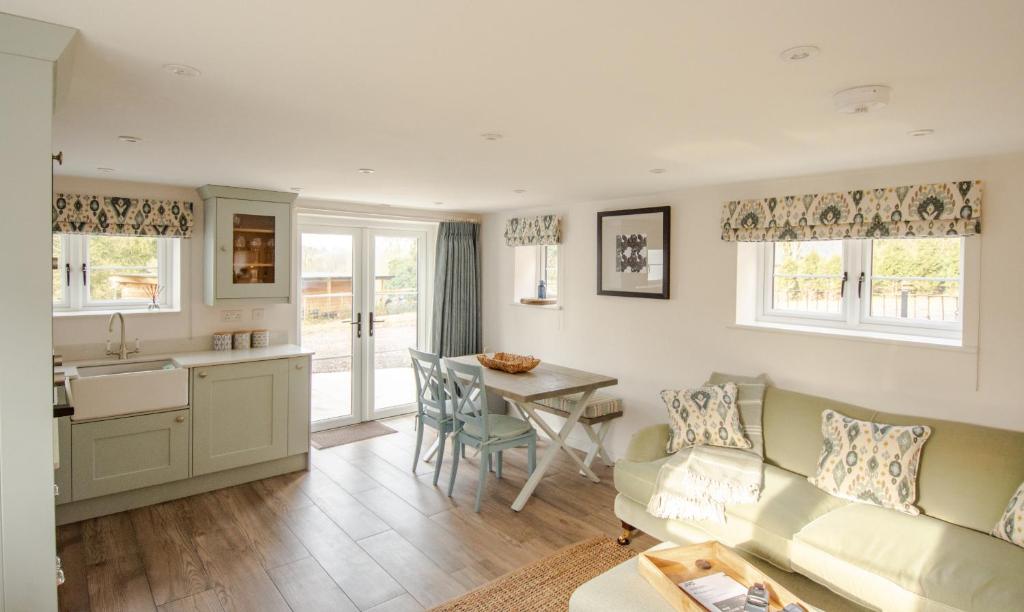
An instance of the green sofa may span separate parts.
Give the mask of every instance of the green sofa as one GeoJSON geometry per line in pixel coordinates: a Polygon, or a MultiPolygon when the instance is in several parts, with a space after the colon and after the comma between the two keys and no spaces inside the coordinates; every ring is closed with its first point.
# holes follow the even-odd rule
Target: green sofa
{"type": "Polygon", "coordinates": [[[798,572],[852,600],[879,610],[949,611],[954,610],[1024,610],[1024,549],[989,535],[1017,487],[1024,481],[1024,433],[931,419],[884,413],[768,386],[764,401],[763,426],[765,445],[764,489],[759,503],[727,507],[726,524],[659,519],[645,512],[659,468],[666,460],[667,424],[649,427],[634,434],[625,457],[616,463],[614,477],[617,493],[614,510],[622,522],[662,540],[687,543],[713,539],[759,556],[784,570],[798,572]],[[894,424],[925,424],[934,430],[922,453],[918,484],[920,516],[913,517],[895,511],[832,497],[806,481],[814,472],[822,442],[820,413],[829,408],[854,418],[894,424]]]}

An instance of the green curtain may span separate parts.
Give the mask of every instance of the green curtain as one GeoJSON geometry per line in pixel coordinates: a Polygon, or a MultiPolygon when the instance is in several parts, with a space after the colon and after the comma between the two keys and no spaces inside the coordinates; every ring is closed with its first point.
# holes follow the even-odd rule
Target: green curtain
{"type": "Polygon", "coordinates": [[[433,351],[441,357],[450,357],[481,353],[482,347],[481,299],[480,225],[469,222],[442,222],[439,226],[436,250],[433,316],[433,351]]]}

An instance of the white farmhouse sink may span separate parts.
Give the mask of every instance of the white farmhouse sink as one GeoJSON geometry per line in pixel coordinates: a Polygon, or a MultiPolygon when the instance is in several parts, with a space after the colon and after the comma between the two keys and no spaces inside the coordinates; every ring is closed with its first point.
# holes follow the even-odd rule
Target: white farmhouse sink
{"type": "Polygon", "coordinates": [[[80,367],[71,372],[68,381],[71,402],[75,409],[72,420],[82,420],[136,413],[186,406],[188,402],[188,370],[177,367],[171,360],[149,361],[80,367]]]}

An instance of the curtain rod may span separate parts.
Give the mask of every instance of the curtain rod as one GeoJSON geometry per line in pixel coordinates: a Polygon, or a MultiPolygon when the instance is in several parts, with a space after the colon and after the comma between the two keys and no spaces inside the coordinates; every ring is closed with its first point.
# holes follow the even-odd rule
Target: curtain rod
{"type": "Polygon", "coordinates": [[[374,218],[386,220],[399,220],[426,223],[451,222],[463,222],[480,223],[477,219],[455,216],[446,216],[438,218],[422,217],[390,213],[361,212],[338,209],[322,208],[300,206],[296,209],[299,214],[312,214],[316,215],[353,218],[374,218]]]}

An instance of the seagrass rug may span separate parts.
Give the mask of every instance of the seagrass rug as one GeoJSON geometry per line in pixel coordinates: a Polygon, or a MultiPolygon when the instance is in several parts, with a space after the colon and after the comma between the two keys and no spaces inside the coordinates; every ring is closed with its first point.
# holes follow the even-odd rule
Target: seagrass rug
{"type": "Polygon", "coordinates": [[[572,594],[578,587],[615,566],[635,556],[636,552],[607,538],[598,537],[570,545],[548,556],[494,580],[460,597],[433,608],[432,612],[566,612],[572,594]]]}
{"type": "Polygon", "coordinates": [[[396,433],[396,430],[376,421],[368,421],[358,424],[315,432],[311,434],[311,445],[318,449],[323,449],[348,444],[375,437],[396,433]]]}

